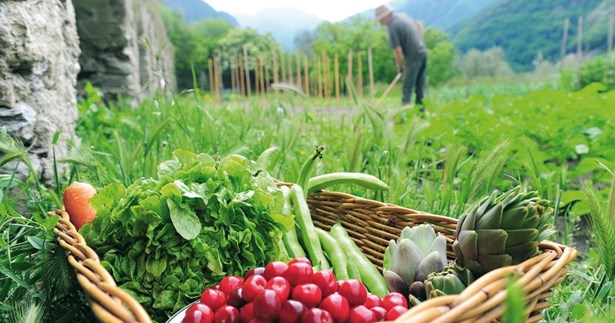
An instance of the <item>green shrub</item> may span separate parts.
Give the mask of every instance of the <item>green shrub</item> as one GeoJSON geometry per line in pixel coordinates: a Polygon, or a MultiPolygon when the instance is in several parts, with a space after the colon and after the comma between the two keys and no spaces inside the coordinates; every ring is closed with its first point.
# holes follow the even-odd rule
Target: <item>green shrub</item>
{"type": "Polygon", "coordinates": [[[606,86],[606,90],[610,90],[615,89],[615,56],[612,57],[609,71],[609,63],[606,55],[599,55],[585,62],[581,65],[580,78],[577,70],[569,69],[563,71],[560,77],[560,84],[564,89],[573,90],[578,90],[592,83],[600,83],[606,86]]]}

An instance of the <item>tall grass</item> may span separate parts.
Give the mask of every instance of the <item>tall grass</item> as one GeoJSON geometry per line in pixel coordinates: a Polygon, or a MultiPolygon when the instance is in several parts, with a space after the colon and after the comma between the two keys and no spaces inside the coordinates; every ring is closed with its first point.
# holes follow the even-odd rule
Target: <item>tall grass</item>
{"type": "MultiPolygon", "coordinates": [[[[88,97],[79,104],[80,118],[76,129],[81,142],[72,147],[70,155],[59,158],[57,162],[68,167],[69,172],[55,180],[56,189],[73,180],[88,181],[99,188],[111,183],[121,182],[127,185],[142,177],[156,177],[158,164],[171,157],[172,151],[181,148],[221,156],[238,153],[259,161],[260,166],[282,181],[293,181],[297,176],[301,165],[316,145],[327,146],[324,158],[318,161],[314,173],[341,171],[363,172],[377,176],[389,184],[390,190],[383,193],[374,193],[358,187],[333,187],[336,190],[437,214],[457,217],[483,196],[495,189],[505,190],[522,182],[553,201],[558,213],[565,216],[564,244],[575,223],[569,218],[569,205],[559,205],[565,192],[579,189],[577,179],[588,174],[579,169],[585,159],[596,156],[607,162],[615,162],[615,157],[606,153],[615,149],[606,136],[588,136],[583,131],[587,124],[601,128],[604,134],[614,129],[607,113],[595,107],[615,103],[615,95],[583,92],[564,95],[550,90],[518,91],[524,95],[504,95],[495,90],[492,95],[464,99],[432,97],[427,113],[400,107],[393,98],[377,109],[370,100],[355,97],[339,104],[292,94],[269,95],[263,98],[240,99],[214,105],[196,92],[187,95],[161,96],[142,102],[138,108],[129,108],[126,103],[105,104],[96,90],[90,87],[88,97]],[[587,155],[575,154],[570,140],[586,144],[590,149],[587,155]],[[550,122],[562,114],[579,116],[563,123],[550,122]],[[584,110],[591,114],[591,118],[580,116],[584,110]]],[[[590,301],[612,299],[612,292],[607,289],[612,283],[612,264],[593,270],[585,257],[582,262],[576,263],[568,280],[556,293],[555,303],[572,311],[575,305],[582,304],[581,319],[587,313],[596,313],[597,309],[588,305],[590,301]]],[[[60,204],[34,177],[23,184],[39,215],[60,204]]],[[[612,223],[612,196],[606,208],[601,200],[605,184],[602,170],[591,169],[591,176],[597,182],[591,187],[597,191],[592,214],[609,214],[612,223]]],[[[0,140],[0,147],[5,153],[0,161],[3,166],[11,161],[26,163],[27,149],[0,140]]],[[[553,307],[544,314],[550,319],[571,318],[564,310],[553,307]]],[[[19,184],[9,174],[4,183],[19,184]]],[[[3,196],[9,195],[8,184],[3,187],[3,196]]],[[[599,233],[601,239],[612,235],[599,233]]],[[[11,284],[21,283],[17,278],[11,284]]]]}
{"type": "MultiPolygon", "coordinates": [[[[60,176],[53,175],[55,187],[47,187],[42,184],[25,148],[22,144],[3,133],[0,137],[0,148],[3,156],[1,163],[5,165],[15,164],[0,175],[1,192],[0,197],[0,322],[37,322],[44,321],[65,322],[87,320],[93,318],[74,276],[73,269],[69,266],[64,249],[57,244],[52,230],[58,220],[58,216],[47,216],[47,212],[59,207],[60,176]],[[20,164],[26,165],[25,175],[18,170],[20,164]]],[[[53,160],[54,169],[57,169],[56,159],[53,160]]]]}
{"type": "Polygon", "coordinates": [[[593,187],[586,183],[585,189],[590,210],[591,225],[592,233],[592,240],[596,248],[600,260],[600,264],[605,268],[606,274],[606,279],[613,281],[615,278],[615,191],[615,174],[611,171],[607,169],[612,177],[608,199],[605,204],[598,198],[593,187]]]}

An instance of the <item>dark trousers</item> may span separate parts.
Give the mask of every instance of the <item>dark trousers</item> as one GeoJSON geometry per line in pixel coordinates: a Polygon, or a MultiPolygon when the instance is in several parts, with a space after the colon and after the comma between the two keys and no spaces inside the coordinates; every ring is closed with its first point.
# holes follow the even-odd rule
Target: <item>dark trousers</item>
{"type": "Polygon", "coordinates": [[[404,64],[404,69],[402,89],[402,106],[411,103],[412,92],[416,92],[416,99],[415,101],[417,105],[423,104],[422,103],[424,96],[426,76],[427,58],[427,53],[420,54],[416,60],[411,60],[405,59],[404,64]]]}

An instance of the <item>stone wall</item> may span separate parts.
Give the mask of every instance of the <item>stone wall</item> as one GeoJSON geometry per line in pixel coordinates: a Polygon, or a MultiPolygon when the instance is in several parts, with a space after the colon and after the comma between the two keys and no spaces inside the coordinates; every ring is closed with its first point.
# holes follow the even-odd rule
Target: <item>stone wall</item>
{"type": "Polygon", "coordinates": [[[113,100],[120,96],[138,99],[149,96],[159,89],[163,75],[167,80],[167,86],[175,87],[172,47],[157,11],[156,4],[153,0],[74,0],[82,54],[80,58],[81,71],[78,77],[78,89],[81,94],[85,84],[89,81],[104,94],[106,99],[113,100]]]}
{"type": "Polygon", "coordinates": [[[77,93],[83,93],[86,81],[90,81],[110,100],[123,96],[137,100],[149,96],[162,87],[174,88],[173,50],[153,0],[0,0],[0,126],[10,134],[20,138],[29,151],[33,165],[43,178],[50,179],[52,174],[52,140],[56,131],[60,131],[59,141],[55,147],[56,158],[68,154],[68,143],[78,141],[74,133],[78,112],[76,107],[77,93]]]}
{"type": "Polygon", "coordinates": [[[59,141],[55,148],[56,156],[62,156],[68,152],[68,142],[75,141],[74,129],[78,114],[76,106],[76,77],[79,70],[78,58],[80,53],[73,5],[71,0],[61,0],[51,1],[29,0],[14,1],[2,0],[0,4],[0,126],[6,129],[9,134],[19,137],[28,149],[34,166],[43,178],[51,178],[52,140],[56,131],[60,131],[59,141]]]}

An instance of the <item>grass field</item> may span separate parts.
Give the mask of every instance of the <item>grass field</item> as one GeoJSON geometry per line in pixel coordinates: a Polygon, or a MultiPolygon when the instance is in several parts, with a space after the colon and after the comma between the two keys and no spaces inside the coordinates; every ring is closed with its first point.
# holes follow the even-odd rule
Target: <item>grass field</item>
{"type": "MultiPolygon", "coordinates": [[[[430,90],[424,113],[415,108],[400,108],[398,89],[378,108],[374,108],[375,99],[320,100],[286,92],[248,99],[227,94],[223,103],[215,103],[206,95],[195,93],[168,96],[161,94],[133,109],[122,103],[105,105],[94,89],[79,105],[80,118],[76,130],[81,139],[69,156],[58,158],[56,167],[68,170],[47,186],[36,182],[33,175],[22,182],[8,174],[2,177],[2,210],[0,222],[1,244],[17,254],[30,250],[53,251],[53,247],[40,247],[28,236],[50,242],[49,223],[44,216],[45,211],[58,207],[60,192],[73,180],[89,182],[98,188],[117,182],[127,185],[142,177],[154,177],[159,163],[170,158],[175,148],[221,156],[238,153],[255,160],[269,147],[277,147],[267,171],[282,181],[294,181],[303,162],[318,144],[326,147],[324,158],[318,162],[315,172],[351,171],[372,174],[389,184],[390,190],[384,193],[373,193],[354,187],[335,187],[340,191],[428,212],[457,218],[481,198],[496,189],[503,190],[522,184],[538,191],[555,205],[558,233],[551,240],[583,248],[566,279],[556,290],[551,302],[553,306],[544,312],[546,322],[609,320],[615,318],[612,307],[615,296],[615,267],[611,259],[615,246],[615,214],[613,208],[615,157],[615,91],[603,92],[600,85],[592,85],[578,92],[559,91],[551,83],[499,82],[484,80],[466,88],[463,84],[430,90]],[[602,216],[609,224],[590,233],[585,225],[589,219],[602,216]],[[26,191],[26,206],[15,207],[15,185],[26,191]],[[16,238],[21,241],[17,249],[13,244],[16,238]]],[[[32,287],[44,273],[38,271],[22,278],[19,268],[36,260],[25,257],[17,259],[3,253],[0,259],[0,271],[6,275],[0,279],[0,295],[14,295],[8,298],[0,296],[0,314],[15,308],[15,299],[46,300],[39,312],[59,301],[32,287]]],[[[3,139],[4,161],[23,157],[18,146],[12,146],[6,135],[3,139]]],[[[67,276],[63,296],[81,300],[67,276]]]]}

